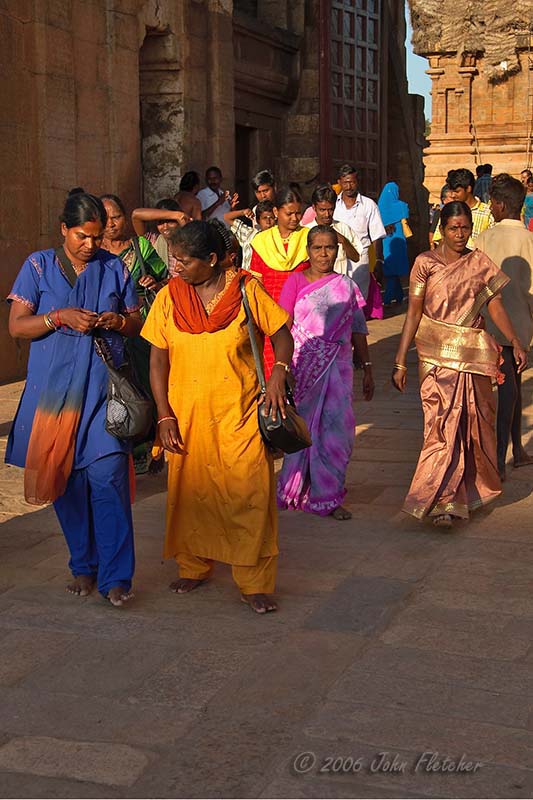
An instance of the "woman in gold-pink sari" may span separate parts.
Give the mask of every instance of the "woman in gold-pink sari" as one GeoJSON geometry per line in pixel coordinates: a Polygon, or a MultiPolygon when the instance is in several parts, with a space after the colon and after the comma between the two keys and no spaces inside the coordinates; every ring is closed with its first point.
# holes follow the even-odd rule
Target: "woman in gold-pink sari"
{"type": "Polygon", "coordinates": [[[471,511],[495,499],[502,492],[496,457],[495,404],[491,383],[499,378],[500,349],[496,342],[483,328],[482,307],[486,304],[490,317],[513,346],[514,356],[520,372],[526,365],[526,355],[501,301],[500,291],[510,279],[480,250],[468,250],[466,246],[472,227],[470,207],[460,202],[451,202],[441,210],[442,240],[437,249],[418,255],[411,273],[408,312],[403,328],[392,376],[393,384],[401,391],[405,390],[407,370],[406,363],[407,352],[414,337],[419,359],[420,392],[424,414],[424,444],[403,510],[420,519],[429,516],[438,526],[451,528],[454,518],[468,519],[471,511]]]}

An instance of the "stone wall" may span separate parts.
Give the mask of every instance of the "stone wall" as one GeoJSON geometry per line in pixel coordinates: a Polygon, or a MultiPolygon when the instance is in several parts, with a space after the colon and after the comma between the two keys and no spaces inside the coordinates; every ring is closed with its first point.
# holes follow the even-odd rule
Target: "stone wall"
{"type": "MultiPolygon", "coordinates": [[[[234,148],[231,1],[211,0],[92,0],[7,0],[0,7],[0,102],[4,112],[0,126],[0,167],[4,189],[0,198],[2,225],[0,240],[0,296],[5,298],[25,257],[34,250],[60,244],[58,217],[69,189],[79,185],[94,193],[113,192],[119,194],[129,210],[142,201],[149,203],[174,192],[184,165],[203,171],[211,162],[224,164],[233,178],[234,148]]],[[[11,339],[7,331],[8,305],[0,304],[0,340],[5,351],[0,367],[0,382],[24,375],[27,347],[11,339]]]]}
{"type": "MultiPolygon", "coordinates": [[[[0,128],[0,168],[7,191],[2,192],[2,221],[0,294],[5,297],[24,258],[33,250],[57,245],[60,241],[58,218],[68,189],[79,184],[92,192],[117,191],[129,205],[139,197],[140,179],[140,158],[132,159],[130,153],[139,151],[139,87],[138,68],[139,28],[138,3],[117,2],[117,7],[102,0],[90,4],[82,0],[18,0],[3,4],[1,14],[0,54],[4,79],[0,84],[0,102],[6,113],[0,128]]],[[[21,375],[25,366],[25,348],[12,341],[7,333],[8,305],[3,302],[0,313],[0,340],[5,347],[0,372],[0,379],[5,380],[21,375]]]]}
{"type": "Polygon", "coordinates": [[[498,82],[490,81],[485,69],[486,65],[483,57],[467,56],[460,59],[456,55],[442,54],[429,56],[430,67],[428,71],[432,79],[433,110],[430,145],[425,152],[426,183],[433,199],[437,198],[449,168],[466,167],[475,172],[476,165],[486,163],[493,164],[493,174],[504,171],[518,176],[524,168],[532,163],[531,119],[533,114],[533,63],[528,62],[527,52],[518,52],[520,71],[498,82]]]}
{"type": "MultiPolygon", "coordinates": [[[[259,168],[273,168],[279,183],[296,179],[308,200],[321,166],[319,55],[321,22],[329,0],[90,0],[6,0],[0,4],[0,63],[4,79],[0,84],[0,101],[5,112],[0,123],[0,169],[5,187],[0,199],[2,219],[0,293],[5,298],[25,257],[34,250],[60,244],[58,217],[69,189],[80,185],[92,193],[115,192],[129,209],[176,193],[182,172],[193,168],[203,174],[208,165],[217,164],[224,170],[224,186],[241,190],[244,202],[250,200],[250,178],[259,168]]],[[[420,178],[417,151],[417,110],[407,94],[403,45],[403,0],[382,0],[396,55],[392,61],[384,47],[382,113],[395,121],[394,135],[384,135],[381,150],[382,182],[396,175],[413,210],[420,199],[414,187],[420,178]]],[[[8,304],[0,303],[0,339],[5,353],[0,366],[0,382],[24,375],[27,347],[10,339],[7,330],[8,304]]]]}
{"type": "Polygon", "coordinates": [[[410,0],[413,24],[413,42],[416,52],[429,60],[428,73],[432,80],[432,115],[430,145],[425,151],[426,181],[432,200],[437,200],[448,170],[464,166],[475,172],[475,165],[487,163],[493,164],[493,174],[504,171],[517,175],[533,162],[533,32],[530,0],[474,0],[463,8],[445,7],[433,0],[410,0]]]}

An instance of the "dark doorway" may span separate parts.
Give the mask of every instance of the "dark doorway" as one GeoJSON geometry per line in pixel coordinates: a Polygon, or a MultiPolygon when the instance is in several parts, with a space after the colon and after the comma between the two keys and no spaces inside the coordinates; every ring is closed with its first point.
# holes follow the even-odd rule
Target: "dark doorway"
{"type": "Polygon", "coordinates": [[[246,207],[251,202],[251,188],[250,183],[251,177],[250,170],[252,139],[255,129],[251,127],[236,125],[235,132],[235,191],[238,192],[240,199],[240,205],[246,207]]]}

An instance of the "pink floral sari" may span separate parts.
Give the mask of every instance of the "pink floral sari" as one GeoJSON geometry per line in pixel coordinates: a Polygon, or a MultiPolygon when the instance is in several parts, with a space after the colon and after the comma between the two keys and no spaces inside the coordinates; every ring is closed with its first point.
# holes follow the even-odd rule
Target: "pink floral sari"
{"type": "Polygon", "coordinates": [[[367,333],[363,312],[359,308],[355,286],[348,277],[332,273],[312,283],[307,281],[304,274],[290,276],[279,303],[294,317],[292,332],[295,344],[293,370],[296,380],[295,398],[298,410],[307,422],[313,441],[312,447],[285,457],[278,484],[278,505],[282,508],[296,508],[322,515],[328,515],[341,504],[346,493],[344,486],[346,470],[353,449],[355,421],[352,406],[352,392],[353,374],[351,338],[352,331],[367,333]]]}

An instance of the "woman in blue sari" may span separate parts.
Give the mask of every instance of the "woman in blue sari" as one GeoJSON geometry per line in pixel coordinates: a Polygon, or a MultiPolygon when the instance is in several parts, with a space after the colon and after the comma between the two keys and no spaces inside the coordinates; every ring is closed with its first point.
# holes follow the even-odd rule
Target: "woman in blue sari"
{"type": "Polygon", "coordinates": [[[409,208],[407,204],[399,199],[399,186],[393,182],[389,182],[384,187],[378,200],[378,206],[382,220],[388,234],[383,240],[383,273],[385,280],[385,290],[383,298],[384,305],[390,305],[394,300],[400,305],[404,299],[404,291],[401,284],[401,276],[409,274],[409,265],[406,239],[401,220],[407,220],[409,215],[409,208]]]}
{"type": "Polygon", "coordinates": [[[80,192],[68,196],[61,219],[64,247],[35,252],[26,259],[7,299],[11,302],[9,329],[11,336],[31,340],[27,380],[11,430],[5,462],[25,468],[25,498],[36,505],[52,501],[70,551],[69,567],[74,577],[66,589],[77,596],[87,596],[97,584],[98,590],[114,605],[121,605],[130,598],[134,564],[134,551],[129,479],[130,446],[105,432],[105,414],[108,375],[106,366],[95,350],[93,333],[104,338],[117,366],[123,359],[123,338],[137,335],[142,325],[138,300],[129,271],[118,258],[100,249],[107,215],[99,198],[80,192]]]}

